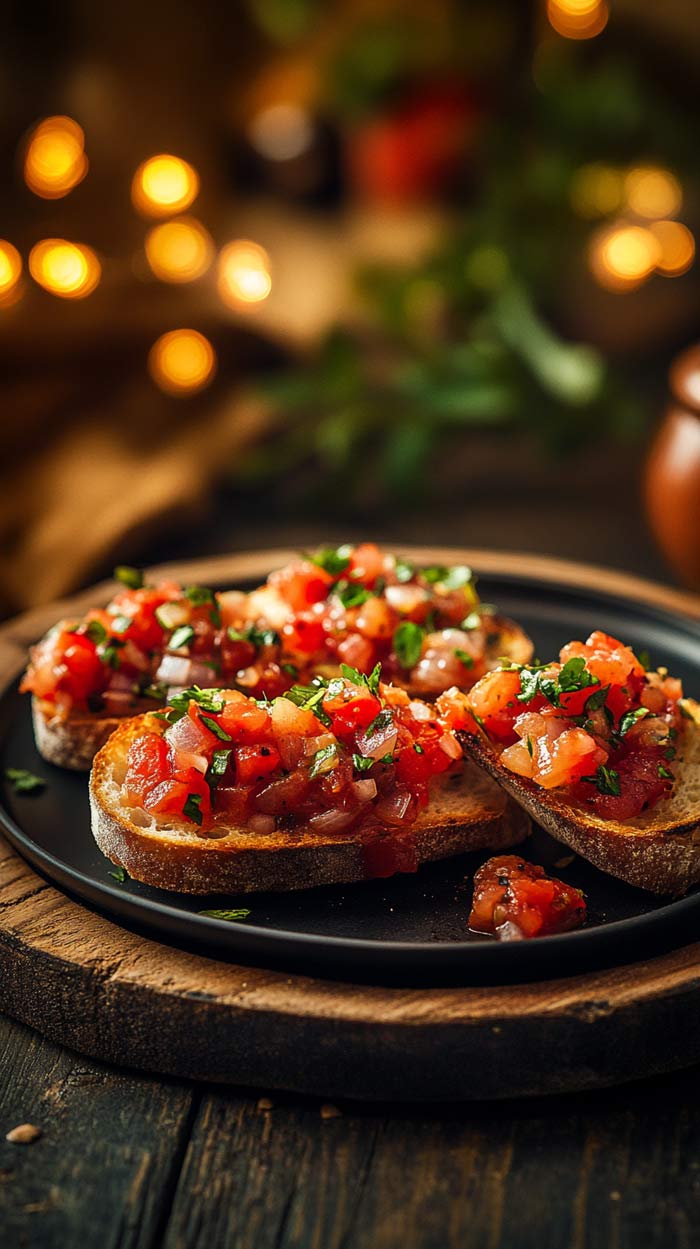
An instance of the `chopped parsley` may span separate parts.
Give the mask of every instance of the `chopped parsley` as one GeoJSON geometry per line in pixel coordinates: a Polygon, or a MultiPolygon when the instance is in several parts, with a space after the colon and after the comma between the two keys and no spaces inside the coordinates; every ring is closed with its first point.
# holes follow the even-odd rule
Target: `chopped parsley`
{"type": "Polygon", "coordinates": [[[533,743],[532,739],[530,735],[528,735],[526,741],[526,745],[530,758],[533,758],[533,743]]]}
{"type": "Polygon", "coordinates": [[[524,667],[520,669],[521,692],[516,696],[519,701],[529,704],[537,695],[542,695],[554,706],[560,706],[560,696],[565,693],[575,692],[589,687],[599,685],[599,680],[585,669],[585,660],[581,657],[574,657],[566,662],[557,675],[548,674],[546,665],[544,668],[524,667]]]}
{"type": "Polygon", "coordinates": [[[364,734],[365,740],[369,738],[374,734],[387,728],[394,725],[393,714],[389,708],[384,708],[378,714],[372,722],[368,726],[364,734]]]}
{"type": "Polygon", "coordinates": [[[142,588],[144,583],[143,575],[141,571],[135,568],[128,566],[117,566],[114,570],[113,575],[116,580],[133,590],[137,590],[142,588]]]}
{"type": "Polygon", "coordinates": [[[424,748],[417,742],[413,744],[413,748],[416,754],[421,755],[425,753],[424,748]]]}
{"type": "Polygon", "coordinates": [[[184,595],[193,606],[209,606],[212,623],[216,625],[220,624],[221,617],[217,600],[215,594],[210,588],[201,586],[192,585],[184,588],[184,595]]]}
{"type": "Polygon", "coordinates": [[[123,866],[117,865],[114,871],[110,871],[108,875],[115,879],[119,884],[124,884],[128,878],[128,874],[123,866]]]}
{"type": "Polygon", "coordinates": [[[305,553],[305,558],[334,577],[338,577],[348,569],[353,550],[351,545],[345,544],[335,548],[329,547],[323,548],[314,554],[305,553]]]}
{"type": "Polygon", "coordinates": [[[639,707],[637,709],[625,712],[621,718],[619,725],[618,732],[619,736],[624,736],[637,722],[650,714],[648,708],[644,707],[639,707]]]}
{"type": "Polygon", "coordinates": [[[362,772],[368,771],[372,767],[376,761],[372,756],[366,757],[355,752],[352,757],[354,767],[357,771],[362,772]]]}
{"type": "Polygon", "coordinates": [[[315,678],[315,682],[309,685],[294,684],[283,696],[302,709],[312,711],[319,721],[329,727],[332,721],[321,705],[328,691],[328,683],[321,678],[315,678]]]}
{"type": "Polygon", "coordinates": [[[46,786],[46,781],[42,778],[25,769],[9,767],[5,769],[5,778],[13,785],[14,791],[18,794],[36,794],[46,786]]]}
{"type": "Polygon", "coordinates": [[[281,641],[279,633],[272,629],[259,630],[252,622],[243,629],[239,629],[234,626],[229,626],[227,633],[228,638],[233,641],[245,641],[254,646],[257,651],[264,646],[272,646],[279,645],[281,641]]]}
{"type": "Polygon", "coordinates": [[[169,700],[169,705],[166,711],[153,714],[171,724],[175,723],[187,713],[190,702],[194,701],[200,710],[214,714],[218,714],[224,709],[225,703],[220,691],[215,689],[208,689],[204,690],[195,685],[172,695],[169,700]]]}
{"type": "Polygon", "coordinates": [[[640,651],[636,657],[643,668],[648,672],[651,668],[651,658],[647,649],[640,651]]]}
{"type": "Polygon", "coordinates": [[[610,686],[601,687],[588,697],[585,703],[585,711],[589,716],[594,712],[602,708],[606,702],[607,696],[610,691],[610,686]]]}
{"type": "Polygon", "coordinates": [[[474,664],[474,659],[467,651],[461,648],[456,648],[454,654],[467,669],[473,668],[474,664]]]}
{"type": "Polygon", "coordinates": [[[121,640],[113,639],[107,644],[100,644],[97,649],[97,654],[101,661],[114,670],[118,670],[120,666],[120,660],[119,651],[126,644],[121,640]]]}
{"type": "Polygon", "coordinates": [[[199,915],[216,919],[232,922],[247,918],[251,914],[251,910],[247,908],[239,908],[237,909],[214,909],[204,910],[197,912],[199,915]]]}
{"type": "MultiPolygon", "coordinates": [[[[368,676],[362,673],[357,669],[343,663],[340,666],[341,673],[344,678],[352,683],[360,686],[364,685],[373,695],[377,694],[379,684],[381,677],[381,663],[377,663],[372,671],[368,676]]],[[[334,690],[334,694],[342,691],[334,690]]],[[[329,693],[331,692],[329,685],[329,693]]]]}
{"type": "Polygon", "coordinates": [[[336,743],[332,743],[315,752],[312,761],[309,773],[309,778],[312,779],[324,775],[334,769],[337,765],[338,760],[336,743]]]}
{"type": "Polygon", "coordinates": [[[281,671],[290,676],[294,678],[298,676],[299,670],[297,666],[292,663],[285,662],[280,665],[281,671]]]}
{"type": "Polygon", "coordinates": [[[398,625],[393,636],[393,649],[402,668],[409,670],[413,668],[420,658],[425,634],[425,630],[414,622],[404,621],[398,625]]]}
{"type": "Polygon", "coordinates": [[[183,808],[183,814],[198,825],[202,825],[202,814],[201,809],[202,796],[199,794],[189,793],[183,808]]]}
{"type": "Polygon", "coordinates": [[[232,748],[223,748],[214,750],[208,771],[208,779],[210,783],[215,785],[225,774],[227,770],[230,757],[232,752],[232,748]]]}
{"type": "Polygon", "coordinates": [[[189,645],[195,635],[195,631],[191,625],[183,625],[175,629],[169,640],[168,648],[172,650],[177,650],[189,645]]]}
{"type": "Polygon", "coordinates": [[[84,628],[84,634],[97,645],[106,641],[107,637],[107,631],[104,625],[98,620],[91,620],[84,628]]]}
{"type": "Polygon", "coordinates": [[[200,712],[200,718],[203,724],[221,741],[233,741],[231,735],[227,733],[219,723],[208,715],[200,712]]]}
{"type": "Polygon", "coordinates": [[[620,780],[618,772],[614,769],[599,765],[594,776],[590,777],[583,777],[582,780],[587,783],[593,784],[602,795],[619,796],[621,792],[620,780]]]}
{"type": "Polygon", "coordinates": [[[359,583],[346,580],[340,580],[332,587],[332,591],[340,600],[343,605],[346,609],[352,608],[360,606],[368,600],[372,596],[372,592],[359,583]]]}
{"type": "Polygon", "coordinates": [[[658,769],[658,775],[660,779],[675,780],[674,774],[662,764],[659,764],[658,769]]]}

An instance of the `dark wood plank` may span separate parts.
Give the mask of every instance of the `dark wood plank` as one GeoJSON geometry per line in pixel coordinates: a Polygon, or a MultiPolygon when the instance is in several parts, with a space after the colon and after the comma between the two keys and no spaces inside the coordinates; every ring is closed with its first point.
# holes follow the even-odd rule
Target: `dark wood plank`
{"type": "Polygon", "coordinates": [[[166,1249],[200,1249],[221,1245],[261,1249],[509,1249],[691,1249],[700,1236],[700,1128],[692,1109],[700,1093],[700,1070],[612,1092],[534,1101],[415,1112],[387,1106],[372,1109],[344,1104],[341,1118],[322,1119],[319,1103],[283,1097],[271,1111],[260,1111],[253,1099],[242,1100],[230,1091],[205,1095],[193,1130],[164,1242],[166,1249]]]}
{"type": "Polygon", "coordinates": [[[189,1087],[111,1070],[50,1044],[25,1027],[0,1017],[0,1220],[2,1244],[41,1249],[145,1249],[158,1243],[160,1228],[166,1218],[188,1135],[194,1095],[189,1087]],[[22,1146],[5,1142],[6,1131],[25,1121],[41,1127],[43,1136],[32,1145],[22,1146]]]}

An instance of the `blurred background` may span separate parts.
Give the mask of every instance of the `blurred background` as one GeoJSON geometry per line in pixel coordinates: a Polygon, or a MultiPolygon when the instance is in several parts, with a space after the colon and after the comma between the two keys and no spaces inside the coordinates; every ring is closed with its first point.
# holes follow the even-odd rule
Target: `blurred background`
{"type": "Polygon", "coordinates": [[[115,561],[146,562],[244,549],[366,537],[490,546],[581,558],[700,587],[700,467],[699,230],[700,6],[691,0],[329,0],[54,1],[5,0],[0,48],[0,471],[0,608],[5,614],[50,599],[107,572],[115,561]]]}

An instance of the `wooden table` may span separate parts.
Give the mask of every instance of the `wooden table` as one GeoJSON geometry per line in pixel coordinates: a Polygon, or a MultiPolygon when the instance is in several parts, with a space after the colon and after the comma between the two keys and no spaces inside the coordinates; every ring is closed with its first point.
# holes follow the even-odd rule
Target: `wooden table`
{"type": "Polygon", "coordinates": [[[10,1246],[49,1249],[165,1246],[169,1249],[395,1249],[531,1249],[668,1248],[697,1245],[700,1232],[700,1072],[687,1072],[616,1090],[554,1099],[407,1110],[390,1106],[341,1105],[332,1109],[308,1098],[275,1095],[268,1110],[264,1090],[252,1094],[150,1078],[105,1067],[55,1047],[22,1026],[0,1018],[0,1122],[4,1130],[28,1119],[42,1127],[44,1136],[31,1146],[0,1145],[0,1221],[10,1246]]]}
{"type": "MultiPolygon", "coordinates": [[[[619,1088],[557,1098],[433,1107],[342,1104],[331,1107],[309,1097],[218,1088],[109,1068],[53,1045],[25,1027],[0,1017],[0,1224],[3,1245],[42,1249],[166,1246],[173,1249],[435,1249],[598,1249],[602,1246],[654,1249],[693,1246],[700,1240],[700,1069],[619,1088]],[[29,1147],[4,1142],[4,1133],[25,1121],[41,1126],[43,1136],[29,1147]]],[[[629,562],[653,573],[639,548],[629,562]]]]}

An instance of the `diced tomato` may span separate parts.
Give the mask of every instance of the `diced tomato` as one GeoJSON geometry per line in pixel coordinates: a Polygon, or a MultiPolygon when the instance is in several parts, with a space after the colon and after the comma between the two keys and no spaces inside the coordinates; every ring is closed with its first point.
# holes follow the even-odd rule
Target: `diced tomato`
{"type": "Polygon", "coordinates": [[[142,805],[146,794],[168,775],[172,769],[172,752],[166,740],[159,733],[151,732],[137,738],[130,744],[127,759],[127,770],[123,790],[125,804],[133,806],[142,805]]]}
{"type": "Polygon", "coordinates": [[[77,633],[66,635],[63,641],[62,661],[67,670],[67,677],[61,683],[77,702],[84,703],[92,693],[101,689],[104,681],[104,667],[97,653],[95,645],[89,637],[77,633]]]}
{"type": "Polygon", "coordinates": [[[268,581],[287,602],[295,613],[302,612],[314,603],[323,601],[328,595],[329,588],[333,583],[333,577],[322,568],[308,561],[298,561],[271,575],[268,581]]]}
{"type": "Polygon", "coordinates": [[[586,913],[585,899],[580,891],[557,879],[547,877],[542,866],[529,863],[517,856],[496,856],[483,865],[475,875],[473,902],[469,920],[470,927],[475,931],[492,934],[511,939],[518,936],[528,938],[568,931],[583,924],[586,913]]]}
{"type": "Polygon", "coordinates": [[[373,586],[378,577],[383,574],[385,566],[385,557],[378,547],[372,543],[362,543],[357,546],[352,553],[348,572],[351,578],[359,581],[368,586],[373,586]]]}
{"type": "Polygon", "coordinates": [[[478,727],[470,707],[469,696],[456,687],[451,687],[438,697],[435,704],[440,719],[447,727],[456,731],[464,731],[474,734],[478,732],[478,727]]]}
{"type": "Polygon", "coordinates": [[[351,632],[337,644],[337,654],[339,661],[345,663],[363,673],[369,674],[377,661],[377,653],[373,642],[359,633],[351,632]]]}
{"type": "Polygon", "coordinates": [[[517,696],[521,691],[520,675],[518,671],[508,670],[487,673],[469,693],[469,705],[473,715],[480,721],[488,735],[499,741],[511,743],[516,739],[513,727],[515,719],[524,711],[524,706],[517,696]]]}
{"type": "Polygon", "coordinates": [[[217,717],[218,722],[235,743],[254,743],[266,738],[271,733],[271,723],[270,716],[267,710],[241,695],[239,699],[227,701],[222,711],[217,717]]]}
{"type": "Polygon", "coordinates": [[[352,734],[358,730],[365,730],[380,712],[382,704],[367,688],[346,683],[344,687],[337,695],[326,695],[323,701],[323,709],[332,719],[334,732],[341,736],[352,734]]]}
{"type": "Polygon", "coordinates": [[[258,745],[240,746],[236,752],[236,779],[238,784],[250,786],[264,779],[278,768],[280,764],[280,754],[274,745],[262,744],[258,745]]]}
{"type": "Polygon", "coordinates": [[[325,636],[323,624],[319,617],[304,613],[296,615],[293,621],[284,625],[282,629],[283,648],[285,652],[293,656],[298,654],[309,655],[319,650],[323,647],[325,636]]]}

